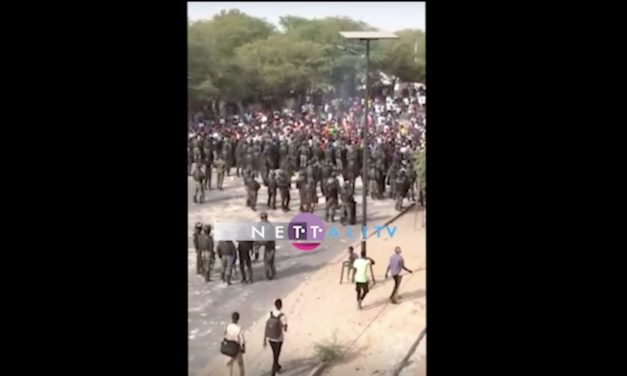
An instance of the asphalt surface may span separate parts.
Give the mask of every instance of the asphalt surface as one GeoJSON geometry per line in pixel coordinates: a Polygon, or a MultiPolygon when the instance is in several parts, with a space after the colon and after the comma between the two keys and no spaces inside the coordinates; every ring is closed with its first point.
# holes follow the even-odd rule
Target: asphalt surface
{"type": "MultiPolygon", "coordinates": [[[[347,247],[356,241],[347,239],[325,241],[322,246],[313,251],[305,252],[298,250],[286,242],[277,242],[276,264],[277,279],[273,281],[265,280],[262,249],[258,263],[253,262],[253,285],[240,284],[239,266],[232,280],[233,285],[225,286],[219,280],[219,259],[210,282],[206,283],[201,276],[196,275],[196,257],[192,242],[193,225],[197,222],[212,223],[218,218],[249,220],[257,220],[260,211],[267,211],[271,222],[287,222],[298,213],[299,202],[297,189],[291,189],[290,212],[284,214],[281,210],[269,211],[266,205],[267,197],[267,190],[263,185],[259,192],[257,213],[245,206],[245,190],[242,179],[233,176],[225,178],[223,191],[212,190],[206,192],[207,203],[201,205],[193,203],[194,183],[190,176],[188,185],[189,197],[188,228],[189,234],[188,261],[188,350],[189,376],[202,376],[202,371],[213,358],[219,354],[219,346],[225,326],[229,323],[232,312],[236,311],[240,313],[240,324],[245,331],[257,320],[263,317],[271,309],[275,299],[285,296],[302,282],[308,279],[310,274],[338,255],[347,251],[347,247]]],[[[368,200],[368,225],[382,225],[397,214],[392,200],[374,201],[368,200]]],[[[357,215],[358,221],[361,217],[361,185],[358,179],[356,186],[357,215]]],[[[324,219],[324,198],[321,197],[315,213],[324,219]]],[[[360,224],[358,223],[352,232],[359,234],[360,224]]],[[[261,338],[246,338],[246,341],[261,341],[261,338]]],[[[338,230],[342,235],[342,226],[336,222],[338,230]]],[[[211,181],[215,188],[216,175],[211,181]]]]}

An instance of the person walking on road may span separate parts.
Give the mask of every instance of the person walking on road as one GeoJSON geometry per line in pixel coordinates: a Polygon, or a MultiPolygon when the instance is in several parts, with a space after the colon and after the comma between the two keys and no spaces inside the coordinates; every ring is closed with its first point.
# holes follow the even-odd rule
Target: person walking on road
{"type": "Polygon", "coordinates": [[[200,251],[202,256],[201,259],[203,267],[202,268],[202,273],[204,277],[206,282],[210,282],[210,275],[214,265],[215,259],[214,244],[213,237],[211,234],[211,225],[205,225],[201,234],[198,235],[198,248],[200,251]]]}
{"type": "Polygon", "coordinates": [[[287,330],[287,321],[285,315],[281,311],[282,307],[282,303],[281,299],[275,299],[275,308],[269,312],[270,314],[266,324],[263,347],[267,347],[267,342],[270,342],[273,354],[273,362],[271,376],[275,376],[277,372],[280,373],[282,367],[279,363],[279,359],[284,339],[284,334],[287,330]]]}
{"type": "Polygon", "coordinates": [[[242,328],[238,324],[240,316],[238,312],[234,312],[232,315],[232,323],[228,324],[225,330],[224,339],[231,341],[237,342],[240,346],[240,350],[235,357],[228,357],[227,355],[228,360],[226,364],[228,370],[229,376],[233,376],[233,365],[237,364],[239,371],[239,376],[245,376],[243,357],[243,353],[245,352],[245,341],[243,332],[242,328]]]}
{"type": "Polygon", "coordinates": [[[214,166],[217,172],[217,186],[218,190],[223,190],[223,185],[224,177],[226,166],[226,162],[220,157],[214,162],[214,166]]]}
{"type": "Polygon", "coordinates": [[[250,252],[253,249],[254,243],[253,241],[238,241],[239,262],[240,270],[242,278],[242,283],[253,283],[253,277],[250,252]],[[246,273],[245,267],[248,271],[248,275],[246,273]]]}
{"type": "Polygon", "coordinates": [[[369,291],[368,282],[368,278],[367,273],[371,265],[375,265],[375,261],[368,257],[367,258],[364,249],[361,252],[361,257],[355,260],[353,264],[356,285],[357,299],[357,303],[358,309],[362,310],[362,303],[365,297],[369,291]]]}
{"type": "Polygon", "coordinates": [[[220,241],[218,244],[218,253],[221,259],[222,263],[222,273],[221,275],[222,281],[228,285],[230,285],[231,275],[236,255],[236,249],[234,243],[231,241],[220,241]]]}
{"type": "Polygon", "coordinates": [[[203,274],[203,264],[202,253],[199,247],[199,244],[198,239],[201,233],[203,227],[202,223],[199,222],[195,224],[195,225],[193,237],[193,243],[196,253],[196,274],[203,274]]]}
{"type": "MultiPolygon", "coordinates": [[[[264,248],[264,256],[263,258],[265,274],[267,280],[272,280],[276,278],[276,267],[275,262],[276,246],[276,242],[272,240],[265,240],[261,241],[256,241],[254,248],[255,257],[255,261],[257,261],[260,247],[263,246],[264,248]]],[[[262,212],[260,216],[261,223],[268,223],[268,216],[266,212],[262,212]]]]}
{"type": "Polygon", "coordinates": [[[403,269],[410,273],[414,273],[411,270],[405,267],[403,257],[399,254],[401,254],[401,248],[397,246],[394,253],[389,260],[389,264],[386,271],[385,277],[387,280],[388,274],[391,274],[394,279],[395,284],[392,293],[390,297],[390,302],[394,304],[398,304],[397,297],[398,290],[400,286],[402,275],[400,274],[403,269]]]}
{"type": "Polygon", "coordinates": [[[358,256],[354,251],[354,247],[350,246],[348,248],[348,262],[350,266],[350,268],[348,272],[348,278],[353,282],[355,282],[355,273],[356,271],[353,265],[354,265],[355,260],[357,260],[358,256]]]}
{"type": "Polygon", "coordinates": [[[204,185],[205,175],[201,164],[196,164],[196,167],[193,173],[193,178],[196,184],[193,200],[194,203],[198,203],[203,204],[205,199],[204,185]]]}

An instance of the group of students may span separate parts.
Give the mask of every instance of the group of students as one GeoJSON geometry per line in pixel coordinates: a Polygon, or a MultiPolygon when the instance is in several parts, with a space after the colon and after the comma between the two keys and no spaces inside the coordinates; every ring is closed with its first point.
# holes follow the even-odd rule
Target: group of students
{"type": "MultiPolygon", "coordinates": [[[[369,290],[369,282],[367,273],[371,266],[376,264],[372,258],[366,256],[366,252],[362,250],[360,257],[357,256],[352,246],[348,247],[349,262],[351,266],[352,278],[356,285],[357,299],[357,305],[358,309],[362,310],[362,303],[369,290]]],[[[401,255],[401,248],[397,246],[394,251],[394,254],[390,257],[387,269],[385,275],[386,280],[391,275],[395,282],[394,287],[389,299],[392,304],[399,304],[397,296],[402,277],[401,272],[404,270],[410,273],[414,272],[405,266],[403,257],[401,255]]],[[[372,277],[374,284],[374,274],[372,277]]]]}
{"type": "MultiPolygon", "coordinates": [[[[225,329],[220,351],[227,359],[226,364],[229,374],[232,376],[234,365],[237,365],[240,376],[244,376],[245,374],[243,355],[246,350],[246,345],[243,330],[238,324],[240,317],[238,312],[232,313],[232,321],[225,329]]],[[[263,341],[263,347],[266,348],[269,342],[273,355],[273,359],[271,375],[274,376],[281,371],[282,367],[279,363],[279,359],[284,339],[284,334],[287,330],[287,320],[285,314],[281,311],[283,306],[281,299],[276,299],[274,303],[274,307],[270,312],[266,324],[263,341]]]]}

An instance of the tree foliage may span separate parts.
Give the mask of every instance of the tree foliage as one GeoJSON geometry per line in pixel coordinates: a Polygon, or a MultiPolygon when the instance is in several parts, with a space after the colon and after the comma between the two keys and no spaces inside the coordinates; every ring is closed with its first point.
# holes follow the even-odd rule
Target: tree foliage
{"type": "MultiPolygon", "coordinates": [[[[321,19],[310,19],[287,15],[280,18],[281,31],[277,31],[273,25],[264,20],[250,16],[237,10],[223,11],[211,20],[188,23],[188,90],[190,105],[196,107],[211,101],[254,102],[265,96],[282,97],[296,93],[300,94],[317,89],[333,87],[339,95],[349,95],[365,68],[363,44],[342,38],[339,32],[349,30],[376,30],[365,23],[345,17],[329,17],[321,19]]],[[[371,71],[379,70],[403,81],[424,81],[424,64],[425,48],[424,33],[417,30],[402,30],[397,33],[400,39],[391,41],[379,41],[371,43],[371,71]]]]}

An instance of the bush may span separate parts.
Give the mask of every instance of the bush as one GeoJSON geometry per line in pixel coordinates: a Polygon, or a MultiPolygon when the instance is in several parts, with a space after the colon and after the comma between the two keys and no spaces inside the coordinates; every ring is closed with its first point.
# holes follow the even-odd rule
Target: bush
{"type": "Polygon", "coordinates": [[[330,343],[318,343],[314,345],[315,351],[316,356],[320,362],[327,363],[332,363],[340,361],[344,356],[344,347],[336,343],[330,343]]]}

